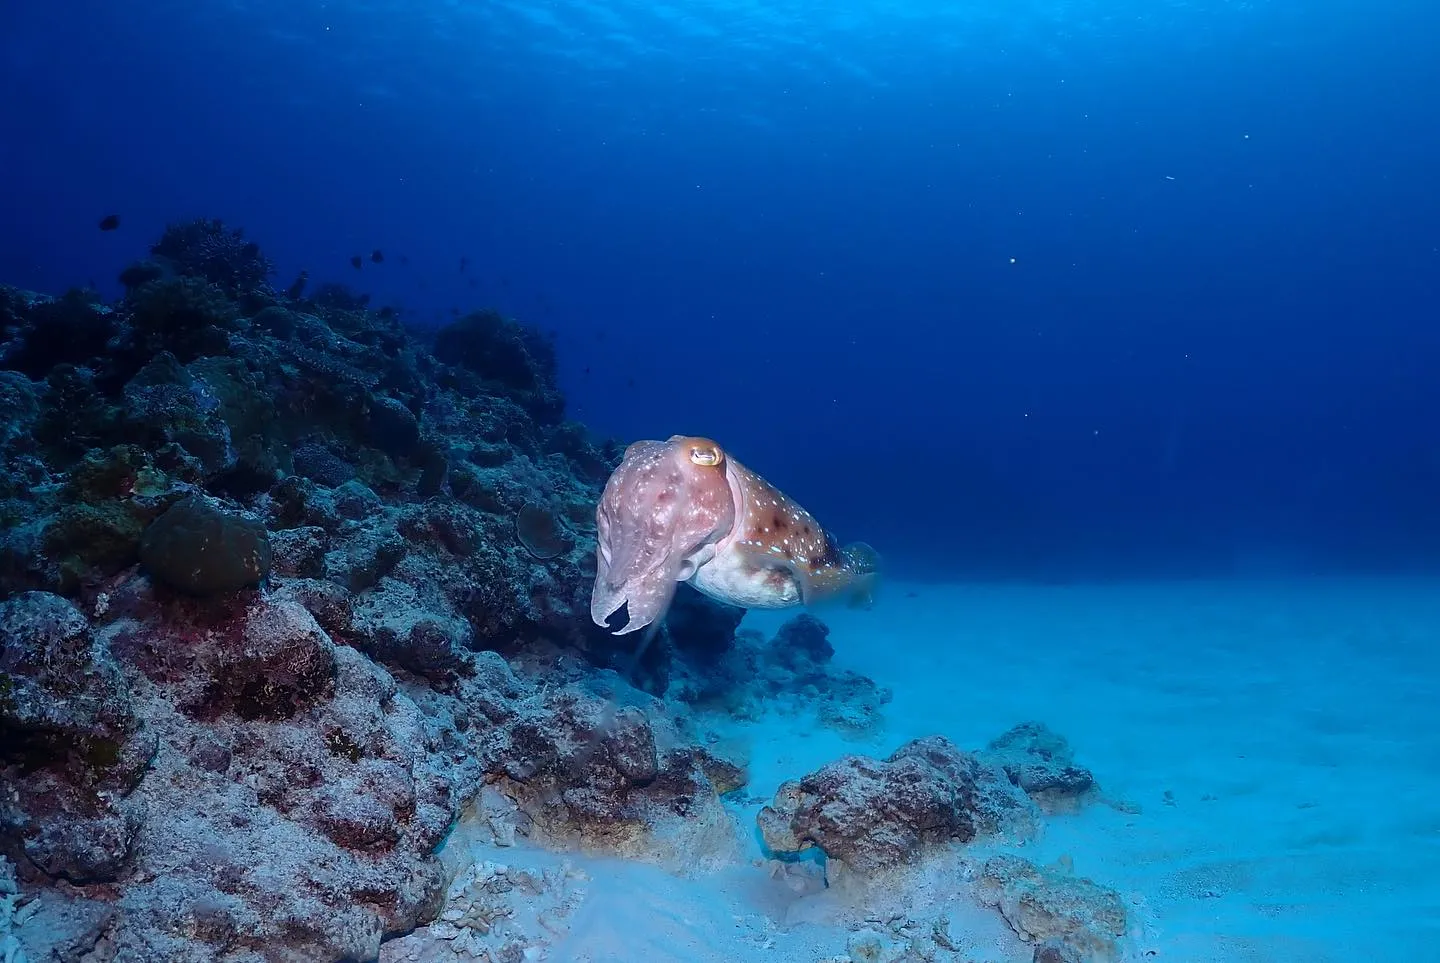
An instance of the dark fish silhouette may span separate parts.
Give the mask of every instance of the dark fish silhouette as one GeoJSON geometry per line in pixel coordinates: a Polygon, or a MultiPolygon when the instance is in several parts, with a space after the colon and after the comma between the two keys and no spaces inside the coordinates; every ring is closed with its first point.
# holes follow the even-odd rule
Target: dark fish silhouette
{"type": "Polygon", "coordinates": [[[118,214],[110,214],[105,216],[98,222],[98,226],[101,231],[112,231],[117,229],[120,225],[120,218],[118,214]]]}
{"type": "Polygon", "coordinates": [[[462,274],[467,271],[469,265],[469,261],[468,257],[461,256],[459,263],[459,269],[462,274]]]}
{"type": "Polygon", "coordinates": [[[307,271],[302,270],[286,292],[287,297],[293,300],[299,300],[303,295],[306,285],[308,284],[309,276],[307,271]]]}
{"type": "Polygon", "coordinates": [[[353,268],[359,270],[362,266],[362,258],[358,255],[350,257],[350,262],[353,268]]]}
{"type": "Polygon", "coordinates": [[[383,263],[384,259],[383,252],[379,249],[375,249],[370,256],[370,260],[375,264],[383,263]]]}

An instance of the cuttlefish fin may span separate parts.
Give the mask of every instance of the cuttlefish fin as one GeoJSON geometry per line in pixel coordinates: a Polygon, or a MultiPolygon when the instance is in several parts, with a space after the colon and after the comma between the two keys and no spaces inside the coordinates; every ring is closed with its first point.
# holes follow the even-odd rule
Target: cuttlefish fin
{"type": "Polygon", "coordinates": [[[880,576],[880,557],[872,547],[862,542],[855,542],[841,549],[831,544],[825,557],[811,560],[788,557],[756,547],[738,546],[731,549],[743,555],[754,568],[768,571],[768,577],[777,580],[775,587],[778,592],[787,583],[793,583],[801,605],[811,606],[839,600],[854,608],[870,608],[873,604],[880,576]]]}
{"type": "Polygon", "coordinates": [[[878,553],[866,543],[855,542],[837,551],[833,557],[811,565],[797,564],[794,568],[803,605],[810,606],[834,600],[843,600],[852,608],[871,608],[878,586],[880,566],[878,553]]]}

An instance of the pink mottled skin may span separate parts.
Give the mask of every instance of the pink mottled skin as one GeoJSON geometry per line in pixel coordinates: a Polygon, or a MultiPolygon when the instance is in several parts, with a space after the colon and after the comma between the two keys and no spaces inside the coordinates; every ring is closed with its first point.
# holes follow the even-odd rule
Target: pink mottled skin
{"type": "Polygon", "coordinates": [[[634,632],[664,617],[679,582],[684,581],[719,601],[747,608],[780,608],[838,598],[868,605],[877,575],[877,557],[871,548],[859,542],[842,549],[808,512],[707,438],[675,435],[667,441],[642,441],[632,444],[608,481],[597,511],[597,575],[592,594],[591,618],[602,627],[623,606],[628,606],[628,621],[616,634],[634,632]]]}

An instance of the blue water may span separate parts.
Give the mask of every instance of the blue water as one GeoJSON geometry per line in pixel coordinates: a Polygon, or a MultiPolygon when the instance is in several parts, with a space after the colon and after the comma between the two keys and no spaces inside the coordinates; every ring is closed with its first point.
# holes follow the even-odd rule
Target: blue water
{"type": "Polygon", "coordinates": [[[441,0],[161,2],[7,0],[0,16],[0,280],[50,292],[89,282],[114,295],[116,274],[173,220],[212,215],[241,226],[276,260],[281,287],[303,268],[403,307],[417,326],[486,304],[557,333],[573,415],[623,439],[706,433],[793,494],[842,537],[873,541],[898,572],[1038,577],[1435,568],[1440,561],[1440,308],[1440,59],[1440,9],[1424,1],[945,3],[934,0],[614,0],[441,0]],[[387,259],[355,271],[348,259],[378,247],[387,259]],[[109,212],[123,219],[114,233],[95,228],[109,212]]]}

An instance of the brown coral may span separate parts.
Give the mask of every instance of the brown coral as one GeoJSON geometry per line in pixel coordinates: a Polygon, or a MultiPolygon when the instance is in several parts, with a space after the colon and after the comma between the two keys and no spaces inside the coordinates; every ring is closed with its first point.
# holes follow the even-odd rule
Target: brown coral
{"type": "Polygon", "coordinates": [[[552,510],[545,506],[532,502],[526,502],[517,513],[515,523],[517,538],[530,554],[539,560],[546,560],[566,554],[574,545],[574,540],[563,527],[552,510]]]}

